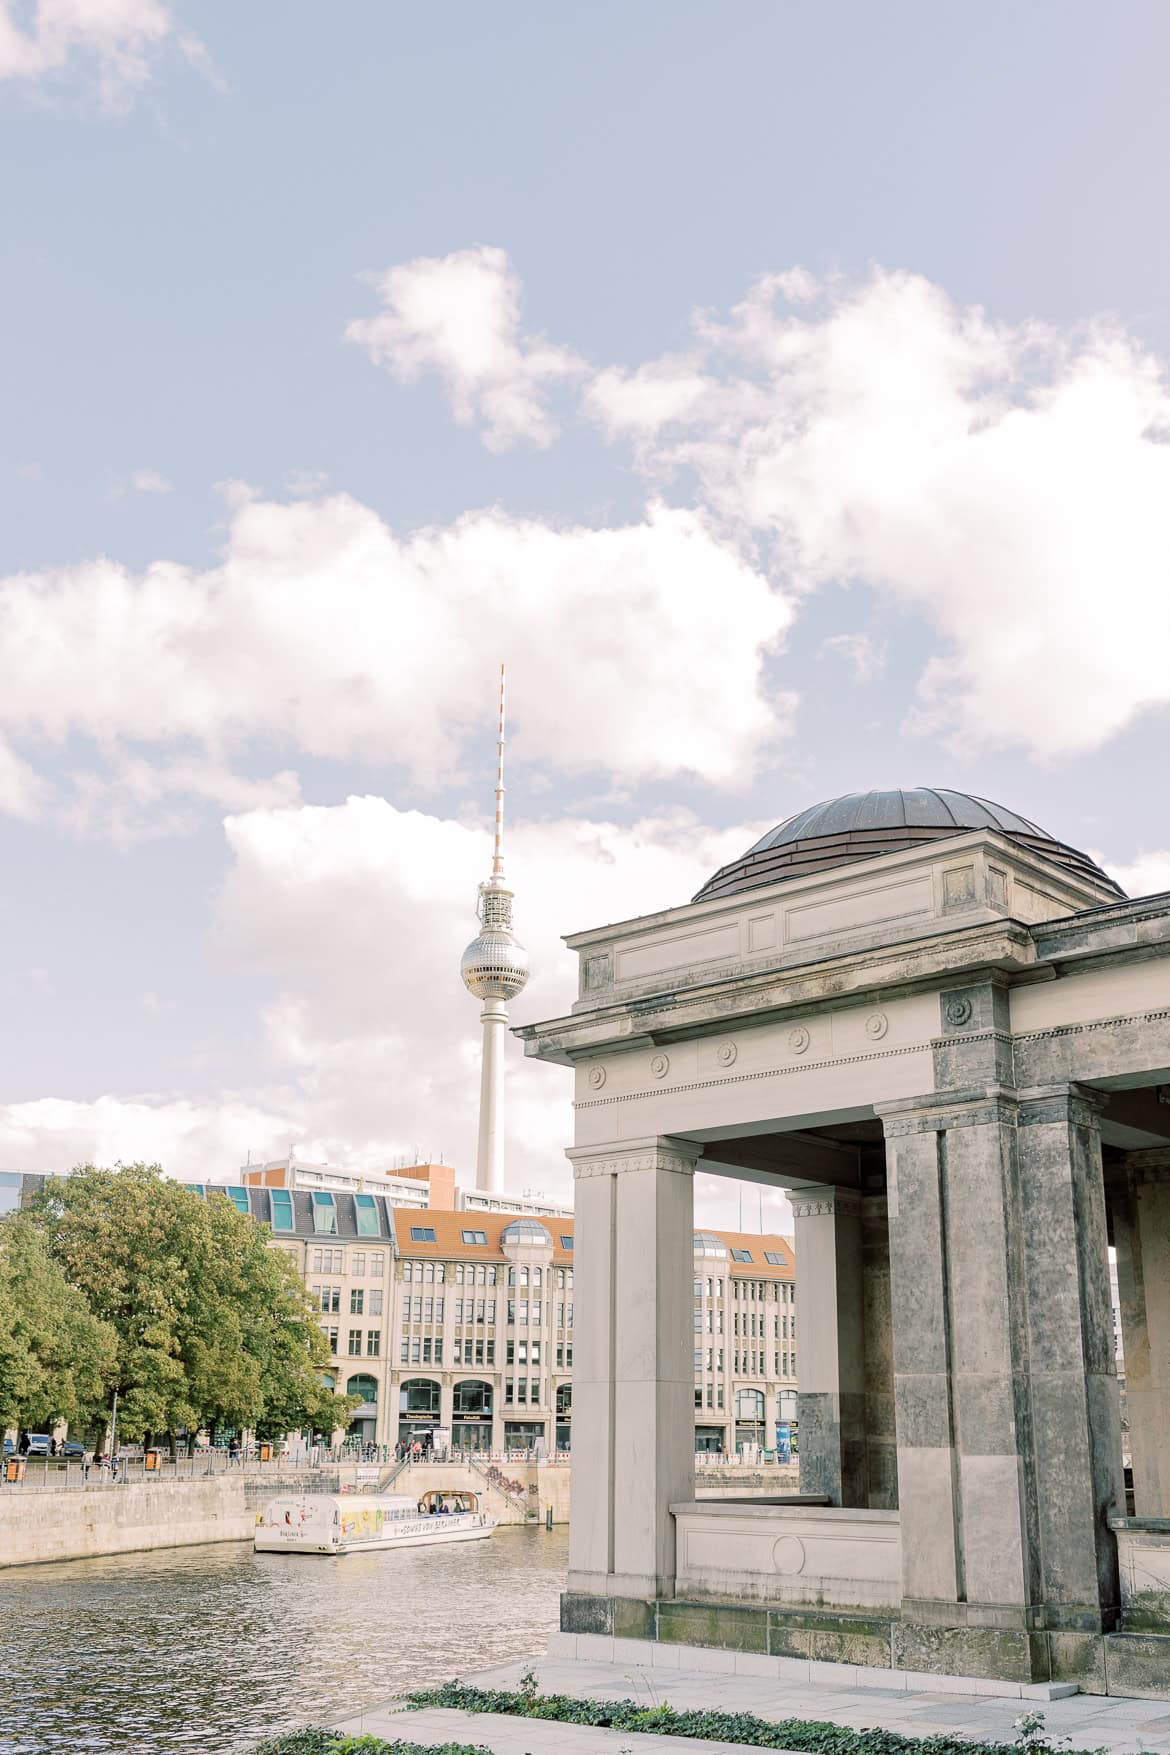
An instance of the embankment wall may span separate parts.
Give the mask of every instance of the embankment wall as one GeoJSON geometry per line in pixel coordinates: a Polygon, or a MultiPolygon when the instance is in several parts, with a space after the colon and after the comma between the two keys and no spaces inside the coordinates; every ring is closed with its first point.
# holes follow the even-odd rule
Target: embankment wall
{"type": "Polygon", "coordinates": [[[256,1512],[247,1505],[243,1478],[199,1481],[121,1485],[101,1485],[60,1491],[12,1489],[0,1490],[0,1566],[13,1566],[251,1538],[256,1512]]]}

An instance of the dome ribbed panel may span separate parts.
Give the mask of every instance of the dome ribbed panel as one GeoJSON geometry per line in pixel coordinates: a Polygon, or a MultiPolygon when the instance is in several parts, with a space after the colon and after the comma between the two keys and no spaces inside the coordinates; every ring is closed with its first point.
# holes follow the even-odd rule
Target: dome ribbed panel
{"type": "Polygon", "coordinates": [[[789,817],[755,843],[746,853],[714,874],[693,899],[703,901],[853,863],[979,829],[997,831],[1074,874],[1120,896],[1124,893],[1087,855],[1054,839],[1035,823],[991,801],[949,789],[915,788],[852,793],[815,805],[789,817]]]}

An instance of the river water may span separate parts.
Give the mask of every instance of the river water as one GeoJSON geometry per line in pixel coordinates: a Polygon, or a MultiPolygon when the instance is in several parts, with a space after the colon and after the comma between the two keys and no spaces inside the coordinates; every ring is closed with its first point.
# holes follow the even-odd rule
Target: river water
{"type": "Polygon", "coordinates": [[[234,1755],[279,1730],[305,1723],[329,1725],[412,1685],[438,1681],[542,1650],[556,1619],[567,1566],[567,1530],[504,1526],[483,1542],[339,1558],[262,1554],[236,1543],[0,1570],[0,1752],[5,1755],[234,1755]]]}

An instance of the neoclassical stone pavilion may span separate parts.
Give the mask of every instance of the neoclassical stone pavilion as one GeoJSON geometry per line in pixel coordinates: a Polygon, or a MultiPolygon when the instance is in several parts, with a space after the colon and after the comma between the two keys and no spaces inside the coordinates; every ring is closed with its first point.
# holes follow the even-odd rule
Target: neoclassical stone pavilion
{"type": "Polygon", "coordinates": [[[1131,900],[1088,858],[1010,811],[958,792],[919,789],[849,795],[792,817],[711,879],[689,905],[569,937],[580,958],[580,995],[569,1016],[519,1030],[529,1055],[575,1067],[577,1313],[570,1574],[563,1629],[1023,1683],[1068,1680],[1089,1691],[1170,1695],[1170,896],[1131,900]],[[790,1189],[796,1230],[801,1496],[790,1502],[696,1502],[693,1459],[692,1192],[695,1167],[790,1189]],[[1127,1515],[1109,1249],[1117,1249],[1133,1477],[1127,1515]]]}

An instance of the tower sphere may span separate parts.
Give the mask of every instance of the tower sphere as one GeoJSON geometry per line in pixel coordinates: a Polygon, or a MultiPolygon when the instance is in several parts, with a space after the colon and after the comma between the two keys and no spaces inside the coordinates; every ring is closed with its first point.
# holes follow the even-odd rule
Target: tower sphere
{"type": "Polygon", "coordinates": [[[484,930],[469,944],[462,956],[461,973],[465,986],[476,997],[482,999],[509,999],[523,991],[529,977],[529,956],[511,932],[504,930],[484,930]]]}

